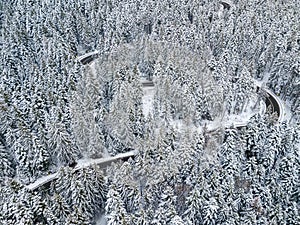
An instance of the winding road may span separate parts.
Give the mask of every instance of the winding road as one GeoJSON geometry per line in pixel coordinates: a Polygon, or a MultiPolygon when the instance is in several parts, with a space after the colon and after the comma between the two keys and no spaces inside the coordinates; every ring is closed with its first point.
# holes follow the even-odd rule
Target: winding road
{"type": "MultiPolygon", "coordinates": [[[[73,169],[75,173],[80,169],[88,167],[93,165],[97,165],[102,168],[106,168],[108,166],[113,162],[121,160],[125,160],[137,154],[136,150],[125,153],[122,153],[112,157],[85,160],[78,160],[76,167],[73,169]]],[[[260,84],[256,82],[257,88],[262,90],[266,94],[265,103],[267,107],[270,107],[272,112],[276,112],[278,116],[278,122],[282,122],[284,119],[284,108],[283,104],[279,98],[271,91],[265,88],[262,88],[260,84]]],[[[58,172],[42,177],[38,179],[34,182],[24,187],[32,191],[33,191],[44,185],[57,179],[60,173],[58,172]]],[[[77,58],[77,61],[83,64],[83,65],[87,65],[93,61],[93,60],[99,56],[99,51],[94,51],[81,56],[77,58]]],[[[153,81],[148,81],[144,80],[142,83],[143,87],[154,87],[153,81]]],[[[229,126],[240,127],[246,126],[247,123],[239,123],[235,124],[232,124],[229,126]]]]}

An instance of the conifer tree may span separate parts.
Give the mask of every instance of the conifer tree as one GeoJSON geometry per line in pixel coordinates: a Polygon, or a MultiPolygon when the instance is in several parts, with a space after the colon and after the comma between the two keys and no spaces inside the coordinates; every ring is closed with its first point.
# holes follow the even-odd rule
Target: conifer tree
{"type": "Polygon", "coordinates": [[[126,211],[124,204],[119,193],[113,185],[112,184],[109,188],[109,190],[107,196],[107,202],[105,208],[105,213],[107,220],[107,224],[110,225],[120,224],[124,225],[129,224],[129,216],[126,211]]]}
{"type": "Polygon", "coordinates": [[[49,202],[51,211],[53,212],[55,218],[57,218],[58,222],[59,223],[63,223],[68,217],[71,213],[71,207],[61,195],[61,194],[56,193],[51,197],[51,201],[49,202]]]}
{"type": "Polygon", "coordinates": [[[52,116],[46,122],[46,128],[48,131],[48,141],[51,154],[51,156],[54,160],[55,163],[59,165],[66,165],[71,164],[77,159],[78,155],[78,150],[74,143],[73,139],[68,129],[64,123],[65,115],[59,110],[53,110],[50,116],[52,116]]]}
{"type": "Polygon", "coordinates": [[[161,198],[156,211],[153,219],[151,222],[151,224],[169,224],[176,215],[177,217],[177,213],[175,208],[176,200],[176,196],[174,196],[172,188],[169,186],[168,185],[161,195],[161,198]]]}
{"type": "Polygon", "coordinates": [[[70,213],[72,214],[69,214],[66,220],[65,224],[68,225],[80,225],[78,224],[86,225],[91,224],[91,223],[88,216],[85,215],[80,209],[76,208],[75,208],[73,212],[70,213]]]}
{"type": "Polygon", "coordinates": [[[11,158],[8,153],[8,152],[5,147],[0,142],[0,161],[1,159],[0,166],[0,176],[1,178],[10,177],[13,175],[13,169],[12,165],[11,158]]]}
{"type": "Polygon", "coordinates": [[[201,211],[203,210],[201,194],[200,195],[199,187],[196,185],[193,189],[189,194],[186,200],[186,204],[187,208],[183,215],[184,215],[184,221],[188,224],[193,224],[202,223],[203,219],[202,218],[201,211]]]}

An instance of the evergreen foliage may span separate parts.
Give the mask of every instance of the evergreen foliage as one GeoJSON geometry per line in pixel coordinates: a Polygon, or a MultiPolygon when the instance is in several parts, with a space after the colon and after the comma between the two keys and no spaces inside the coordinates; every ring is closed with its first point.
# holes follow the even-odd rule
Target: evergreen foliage
{"type": "Polygon", "coordinates": [[[300,113],[299,86],[300,58],[299,0],[272,1],[244,0],[225,1],[213,0],[168,0],[164,1],[142,0],[106,0],[13,0],[0,3],[0,175],[0,224],[97,224],[97,218],[106,216],[106,224],[136,224],[140,225],[161,224],[299,224],[300,187],[299,172],[300,133],[299,129],[300,113]],[[281,116],[265,96],[266,86],[285,105],[281,116]],[[110,165],[105,159],[135,149],[135,158],[115,161],[110,165]],[[227,119],[250,114],[246,124],[229,127],[227,119]],[[149,90],[154,93],[149,105],[145,95],[149,90]],[[92,56],[80,60],[79,56],[95,51],[92,56]],[[266,112],[258,109],[263,105],[267,106],[266,112]],[[144,88],[141,80],[150,86],[144,88]],[[278,121],[280,115],[284,121],[278,121]]]}

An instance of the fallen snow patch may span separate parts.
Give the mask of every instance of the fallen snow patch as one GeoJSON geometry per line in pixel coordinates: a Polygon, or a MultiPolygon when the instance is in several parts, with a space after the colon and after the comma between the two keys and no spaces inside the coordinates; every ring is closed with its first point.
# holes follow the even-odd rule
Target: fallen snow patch
{"type": "Polygon", "coordinates": [[[144,94],[142,98],[143,108],[143,113],[145,116],[149,115],[149,114],[152,110],[153,109],[154,95],[155,91],[155,87],[144,87],[143,90],[144,94]]]}

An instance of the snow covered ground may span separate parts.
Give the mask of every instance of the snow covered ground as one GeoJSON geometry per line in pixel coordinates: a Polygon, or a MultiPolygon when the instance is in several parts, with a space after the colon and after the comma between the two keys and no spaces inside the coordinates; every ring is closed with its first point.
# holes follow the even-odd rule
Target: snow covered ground
{"type": "Polygon", "coordinates": [[[106,225],[107,223],[105,216],[106,215],[101,215],[99,219],[97,220],[96,225],[106,225]]]}
{"type": "Polygon", "coordinates": [[[153,108],[153,104],[154,98],[155,88],[153,87],[143,87],[144,95],[142,99],[143,105],[143,112],[146,117],[149,113],[150,113],[153,108]]]}
{"type": "MultiPolygon", "coordinates": [[[[187,128],[187,126],[191,129],[197,129],[199,132],[202,131],[204,126],[207,131],[211,131],[219,129],[221,127],[229,127],[231,126],[236,127],[245,126],[249,120],[253,115],[257,113],[264,114],[266,110],[266,106],[264,102],[260,101],[259,105],[260,106],[255,109],[253,109],[255,105],[255,101],[250,101],[245,111],[242,113],[238,115],[228,115],[222,118],[217,118],[213,121],[203,121],[203,126],[197,127],[190,127],[190,125],[186,125],[182,120],[175,120],[171,121],[171,123],[176,130],[182,130],[187,128]]],[[[155,87],[143,87],[144,95],[142,99],[143,105],[143,112],[146,117],[153,109],[154,96],[155,92],[155,87]]]]}
{"type": "Polygon", "coordinates": [[[247,124],[251,117],[258,113],[262,115],[266,112],[266,104],[262,101],[259,102],[259,107],[255,109],[253,109],[255,102],[253,101],[251,101],[248,105],[245,111],[244,111],[240,114],[237,115],[233,114],[225,116],[225,118],[223,118],[223,126],[226,127],[231,127],[231,126],[235,127],[239,127],[244,126],[247,124]]]}

